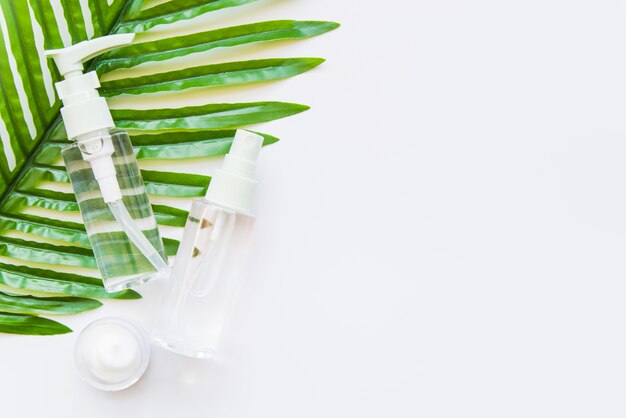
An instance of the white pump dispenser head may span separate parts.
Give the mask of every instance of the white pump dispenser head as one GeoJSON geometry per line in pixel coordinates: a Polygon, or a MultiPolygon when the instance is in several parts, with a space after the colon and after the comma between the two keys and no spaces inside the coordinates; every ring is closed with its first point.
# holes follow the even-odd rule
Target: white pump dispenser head
{"type": "Polygon", "coordinates": [[[115,126],[109,109],[106,100],[99,95],[96,89],[101,86],[95,71],[83,74],[83,63],[106,51],[132,43],[135,34],[120,34],[107,36],[81,42],[67,48],[45,51],[46,56],[54,59],[59,71],[66,79],[55,84],[59,96],[63,103],[61,113],[68,138],[78,142],[84,159],[90,162],[95,177],[99,184],[104,200],[108,203],[121,199],[122,195],[116,177],[115,169],[111,156],[114,150],[107,131],[115,126]]]}
{"type": "Polygon", "coordinates": [[[100,87],[99,79],[94,71],[83,74],[83,63],[100,54],[119,47],[131,44],[135,35],[131,33],[106,36],[78,43],[66,48],[46,51],[45,55],[54,60],[60,73],[66,79],[55,84],[59,97],[63,102],[64,106],[61,110],[68,138],[74,140],[81,135],[103,129],[109,129],[114,127],[110,111],[104,98],[100,97],[96,89],[100,87]]]}
{"type": "Polygon", "coordinates": [[[244,130],[237,130],[229,152],[225,158],[222,168],[217,170],[211,180],[206,196],[207,200],[238,212],[248,213],[252,212],[252,202],[257,183],[255,174],[256,170],[256,163],[264,140],[263,136],[244,130]]]}

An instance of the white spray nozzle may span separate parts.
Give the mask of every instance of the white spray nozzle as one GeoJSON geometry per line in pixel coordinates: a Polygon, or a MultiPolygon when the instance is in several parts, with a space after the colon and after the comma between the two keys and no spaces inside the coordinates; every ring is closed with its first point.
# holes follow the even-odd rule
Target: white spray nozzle
{"type": "Polygon", "coordinates": [[[264,139],[263,136],[241,129],[236,131],[236,133],[228,155],[233,156],[252,162],[257,162],[264,139]]]}
{"type": "Polygon", "coordinates": [[[224,162],[222,169],[225,171],[231,171],[242,175],[254,177],[256,169],[256,162],[259,156],[262,145],[264,140],[262,136],[253,133],[245,130],[237,130],[233,142],[224,162]]]}
{"type": "Polygon", "coordinates": [[[90,40],[84,41],[66,48],[45,51],[46,56],[54,59],[59,72],[66,78],[77,75],[83,71],[83,63],[103,53],[119,47],[129,45],[133,42],[135,34],[130,32],[129,34],[120,34],[101,37],[90,40]]]}
{"type": "Polygon", "coordinates": [[[262,136],[246,130],[237,130],[229,152],[225,158],[222,168],[217,170],[212,179],[206,196],[208,200],[234,210],[242,212],[250,212],[252,208],[252,201],[256,188],[257,181],[255,176],[257,160],[264,140],[262,136]]]}

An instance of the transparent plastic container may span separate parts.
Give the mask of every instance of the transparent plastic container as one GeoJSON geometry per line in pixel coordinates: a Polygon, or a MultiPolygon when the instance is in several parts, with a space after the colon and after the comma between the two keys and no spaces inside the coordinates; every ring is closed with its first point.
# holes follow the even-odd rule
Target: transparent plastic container
{"type": "Polygon", "coordinates": [[[240,287],[241,273],[252,236],[255,220],[253,216],[226,208],[203,199],[195,199],[192,205],[169,281],[168,288],[153,335],[155,342],[168,350],[196,358],[210,358],[215,354],[220,336],[231,305],[240,287]]]}
{"type": "Polygon", "coordinates": [[[86,229],[107,292],[118,291],[144,283],[161,275],[129,239],[103,199],[89,162],[84,160],[79,146],[95,141],[111,141],[114,151],[112,156],[115,166],[117,179],[123,196],[122,200],[132,218],[163,259],[167,259],[154,215],[146,191],[128,134],[121,130],[96,132],[93,137],[81,138],[81,142],[71,144],[62,151],[64,160],[86,229]]]}
{"type": "Polygon", "coordinates": [[[129,319],[108,317],[96,320],[87,326],[79,335],[76,341],[74,353],[75,363],[80,377],[91,386],[104,391],[118,391],[126,389],[134,384],[141,378],[148,366],[150,359],[150,341],[140,325],[129,319]]]}

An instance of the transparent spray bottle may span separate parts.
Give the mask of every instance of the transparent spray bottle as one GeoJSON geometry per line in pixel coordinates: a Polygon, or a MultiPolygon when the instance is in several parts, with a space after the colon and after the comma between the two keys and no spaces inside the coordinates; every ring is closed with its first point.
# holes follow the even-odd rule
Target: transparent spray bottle
{"type": "Polygon", "coordinates": [[[251,205],[257,182],[255,178],[256,164],[263,142],[263,137],[244,130],[238,130],[221,169],[217,170],[212,179],[205,199],[196,199],[192,205],[169,281],[169,287],[164,298],[153,336],[156,342],[164,348],[188,356],[200,358],[213,357],[230,305],[240,287],[240,275],[251,238],[255,219],[251,214],[251,205]]]}
{"type": "Polygon", "coordinates": [[[68,137],[73,143],[64,149],[62,153],[92,248],[107,291],[113,292],[146,282],[169,271],[165,252],[129,137],[125,131],[116,129],[107,103],[96,91],[100,84],[95,71],[83,74],[83,63],[109,50],[132,43],[135,34],[124,34],[107,36],[85,41],[63,49],[46,51],[47,56],[53,58],[64,80],[55,85],[63,106],[61,113],[68,137]]]}

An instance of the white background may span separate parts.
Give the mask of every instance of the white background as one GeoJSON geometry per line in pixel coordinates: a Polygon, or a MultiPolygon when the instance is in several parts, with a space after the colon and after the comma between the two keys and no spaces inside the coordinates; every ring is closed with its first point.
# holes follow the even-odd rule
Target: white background
{"type": "MultiPolygon", "coordinates": [[[[225,334],[220,354],[214,361],[195,361],[153,348],[153,360],[143,380],[125,392],[110,394],[95,391],[78,380],[71,354],[77,333],[56,337],[0,336],[0,414],[9,417],[170,417],[303,418],[338,417],[624,417],[626,380],[626,263],[626,163],[626,59],[626,2],[605,0],[438,1],[274,0],[213,14],[206,27],[282,18],[334,20],[344,24],[339,30],[308,41],[282,43],[241,56],[321,56],[329,60],[318,69],[286,81],[239,89],[203,90],[217,101],[283,100],[311,104],[310,112],[255,128],[283,139],[262,154],[257,210],[259,220],[245,284],[225,334]]],[[[105,315],[133,316],[149,330],[159,304],[162,283],[142,288],[144,300],[106,303],[104,308],[64,320],[76,330],[105,315]]],[[[219,52],[206,55],[215,61],[229,56],[219,52]]]]}

